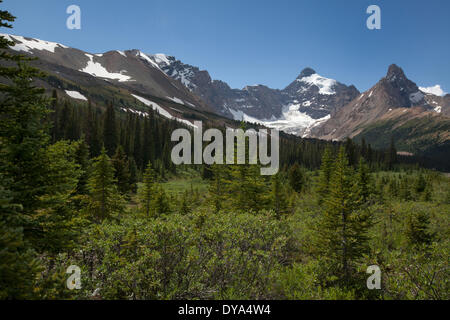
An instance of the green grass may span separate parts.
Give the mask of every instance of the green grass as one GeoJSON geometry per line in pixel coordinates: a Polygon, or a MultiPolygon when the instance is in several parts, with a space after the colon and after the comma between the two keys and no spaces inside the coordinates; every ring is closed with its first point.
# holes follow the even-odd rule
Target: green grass
{"type": "Polygon", "coordinates": [[[185,191],[196,190],[201,194],[206,194],[208,187],[208,183],[202,179],[200,175],[197,171],[187,168],[187,169],[179,172],[179,176],[171,179],[163,184],[162,185],[167,193],[177,195],[183,194],[185,191]]]}

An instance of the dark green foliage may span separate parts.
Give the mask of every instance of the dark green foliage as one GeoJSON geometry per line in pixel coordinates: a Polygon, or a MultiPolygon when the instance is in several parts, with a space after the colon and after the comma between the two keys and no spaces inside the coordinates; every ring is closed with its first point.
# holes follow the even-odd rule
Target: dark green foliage
{"type": "Polygon", "coordinates": [[[328,277],[335,276],[338,281],[342,282],[346,285],[349,285],[353,275],[356,271],[356,265],[368,251],[368,238],[367,233],[369,226],[370,216],[367,212],[359,210],[358,195],[358,184],[354,184],[354,173],[348,162],[345,150],[342,146],[337,157],[331,177],[329,189],[329,194],[325,199],[325,210],[317,227],[317,234],[316,243],[318,252],[323,260],[323,263],[328,277]]]}
{"type": "Polygon", "coordinates": [[[149,162],[143,176],[143,182],[142,187],[139,193],[139,197],[142,210],[145,216],[149,217],[153,214],[152,207],[153,199],[155,199],[156,191],[155,186],[156,180],[156,176],[151,163],[149,162]]]}
{"type": "Polygon", "coordinates": [[[135,161],[133,157],[130,157],[127,163],[128,164],[129,180],[130,191],[135,194],[137,191],[138,173],[138,169],[135,161]]]}
{"type": "Polygon", "coordinates": [[[319,196],[318,200],[321,204],[328,195],[329,193],[329,187],[332,174],[333,170],[333,161],[331,152],[331,148],[327,148],[324,153],[322,159],[322,163],[319,176],[319,180],[317,188],[317,192],[319,196]]]}
{"type": "Polygon", "coordinates": [[[106,153],[105,147],[103,148],[100,156],[94,159],[91,177],[90,178],[88,184],[90,196],[90,201],[88,209],[89,212],[96,222],[100,222],[105,219],[111,217],[122,210],[121,201],[121,197],[116,187],[115,171],[110,159],[106,153]]]}
{"type": "Polygon", "coordinates": [[[412,213],[411,214],[408,220],[406,232],[406,235],[408,242],[411,246],[415,246],[430,245],[432,241],[433,237],[429,230],[430,221],[429,216],[424,212],[421,211],[412,213]]]}
{"type": "Polygon", "coordinates": [[[112,157],[118,145],[118,133],[116,125],[116,121],[114,108],[112,104],[109,104],[106,110],[104,119],[103,132],[103,139],[104,145],[108,155],[112,157]]]}
{"type": "MultiPolygon", "coordinates": [[[[53,90],[50,101],[30,79],[41,75],[37,70],[27,67],[24,58],[1,51],[0,60],[20,63],[11,67],[0,66],[0,76],[9,79],[8,85],[1,85],[0,138],[0,299],[354,299],[449,299],[449,244],[450,180],[442,174],[407,165],[398,157],[393,143],[388,151],[376,151],[363,139],[360,146],[350,139],[341,144],[282,135],[280,155],[283,170],[270,179],[262,176],[258,165],[174,166],[170,159],[170,134],[181,124],[163,118],[149,109],[149,117],[116,111],[125,101],[116,99],[106,106],[64,100],[53,90]],[[74,263],[82,268],[82,290],[69,291],[65,286],[66,268],[74,263]],[[374,264],[380,266],[382,273],[382,290],[368,290],[366,268],[374,264]]],[[[0,10],[0,26],[4,26],[14,18],[0,10]]],[[[0,48],[6,48],[8,41],[0,35],[0,48]]]]}
{"type": "Polygon", "coordinates": [[[301,168],[300,167],[296,162],[289,170],[288,174],[289,184],[294,191],[298,193],[299,193],[303,190],[305,182],[304,173],[303,173],[301,168]]]}
{"type": "Polygon", "coordinates": [[[283,184],[281,180],[280,174],[277,174],[272,177],[272,187],[271,198],[272,208],[274,211],[277,217],[280,218],[287,213],[288,203],[287,205],[286,195],[287,191],[285,187],[283,187],[283,184]]]}
{"type": "Polygon", "coordinates": [[[81,171],[78,181],[76,189],[76,194],[84,195],[88,194],[88,189],[87,185],[89,176],[90,164],[90,156],[89,147],[84,139],[77,143],[75,153],[75,162],[79,167],[81,171]]]}
{"type": "Polygon", "coordinates": [[[130,179],[129,164],[126,156],[122,146],[118,146],[114,155],[112,159],[112,163],[114,167],[115,171],[115,178],[117,182],[118,191],[123,195],[127,194],[130,190],[130,179]]]}

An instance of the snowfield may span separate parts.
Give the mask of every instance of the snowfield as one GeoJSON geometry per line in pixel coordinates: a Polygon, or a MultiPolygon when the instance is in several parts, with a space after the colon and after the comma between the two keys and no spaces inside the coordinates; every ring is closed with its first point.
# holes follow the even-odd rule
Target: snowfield
{"type": "Polygon", "coordinates": [[[185,105],[184,101],[176,97],[166,97],[176,103],[180,104],[185,105]]]}
{"type": "Polygon", "coordinates": [[[297,81],[306,83],[310,85],[314,85],[318,87],[319,89],[319,93],[325,95],[332,95],[337,93],[333,90],[333,88],[337,83],[337,81],[335,80],[323,77],[316,73],[306,77],[304,77],[300,79],[297,79],[297,81]]]}
{"type": "Polygon", "coordinates": [[[312,128],[330,119],[330,114],[323,118],[315,119],[307,114],[299,111],[301,104],[291,104],[283,107],[282,116],[278,119],[264,120],[260,120],[245,114],[244,112],[235,110],[230,108],[228,110],[232,113],[234,120],[240,121],[244,121],[252,123],[259,124],[282,131],[287,133],[305,137],[309,135],[312,128]]]}
{"type": "Polygon", "coordinates": [[[10,35],[6,34],[0,34],[0,35],[4,37],[10,41],[17,41],[21,43],[14,44],[16,45],[9,47],[13,50],[17,51],[21,51],[29,53],[32,53],[31,50],[45,50],[54,53],[56,48],[68,48],[68,47],[58,43],[40,40],[36,39],[32,39],[28,40],[21,36],[10,35]]]}
{"type": "Polygon", "coordinates": [[[65,90],[66,94],[72,98],[75,99],[86,101],[88,101],[88,99],[83,95],[77,91],[73,91],[65,90]]]}
{"type": "Polygon", "coordinates": [[[158,65],[163,64],[166,66],[168,66],[172,63],[169,60],[167,55],[163,54],[155,54],[150,57],[158,64],[158,65]]]}
{"type": "Polygon", "coordinates": [[[197,126],[196,126],[189,121],[187,120],[178,118],[173,116],[163,108],[156,103],[142,97],[132,94],[133,97],[147,106],[152,108],[153,110],[158,111],[159,114],[169,119],[178,121],[192,127],[197,128],[197,126]]]}
{"type": "Polygon", "coordinates": [[[104,68],[100,63],[96,62],[94,62],[94,56],[90,54],[86,54],[86,56],[90,59],[87,64],[85,68],[78,71],[84,72],[96,77],[117,80],[121,82],[131,81],[131,77],[128,76],[123,74],[124,71],[121,71],[121,73],[111,73],[104,68]]]}
{"type": "Polygon", "coordinates": [[[136,55],[142,59],[147,62],[154,67],[160,70],[161,70],[157,63],[156,63],[148,56],[140,51],[138,51],[136,55]]]}
{"type": "Polygon", "coordinates": [[[171,75],[169,76],[175,79],[180,81],[184,86],[190,90],[196,87],[196,85],[192,83],[189,79],[194,75],[192,71],[192,70],[191,70],[187,68],[179,72],[178,71],[174,69],[171,75]]]}

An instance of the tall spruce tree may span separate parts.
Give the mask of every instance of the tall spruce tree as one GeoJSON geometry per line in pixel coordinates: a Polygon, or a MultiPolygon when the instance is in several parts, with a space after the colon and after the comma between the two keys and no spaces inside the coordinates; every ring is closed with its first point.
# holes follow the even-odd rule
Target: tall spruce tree
{"type": "Polygon", "coordinates": [[[226,202],[225,200],[227,196],[230,181],[229,180],[229,167],[225,165],[215,164],[211,165],[212,179],[210,180],[208,192],[209,192],[209,202],[215,213],[217,213],[224,208],[226,202]]]}
{"type": "Polygon", "coordinates": [[[430,219],[428,214],[422,211],[417,211],[419,212],[414,212],[410,215],[407,223],[406,232],[407,241],[410,246],[415,247],[422,248],[423,245],[430,245],[433,240],[433,234],[429,231],[430,219]]]}
{"type": "Polygon", "coordinates": [[[143,177],[143,182],[141,190],[139,192],[139,198],[141,207],[144,214],[148,217],[150,217],[152,213],[152,204],[155,197],[156,189],[155,191],[156,176],[152,166],[151,162],[149,162],[145,170],[143,177]]]}
{"type": "Polygon", "coordinates": [[[285,215],[287,211],[288,206],[286,198],[286,191],[281,180],[280,174],[279,173],[277,174],[272,176],[272,187],[271,198],[272,208],[274,211],[278,219],[285,215]]]}
{"type": "Polygon", "coordinates": [[[118,129],[117,131],[115,112],[112,103],[110,103],[107,108],[104,119],[103,132],[103,138],[104,146],[107,152],[108,156],[112,157],[118,145],[118,129]]]}
{"type": "Polygon", "coordinates": [[[328,276],[334,276],[345,285],[350,285],[351,276],[356,270],[357,265],[361,259],[368,251],[368,237],[367,232],[370,225],[370,214],[364,211],[360,211],[358,205],[358,197],[354,182],[353,171],[348,163],[345,148],[341,147],[336,161],[331,179],[328,197],[325,198],[325,209],[321,217],[317,227],[316,242],[317,248],[324,262],[328,276]]]}
{"type": "Polygon", "coordinates": [[[88,194],[88,185],[87,187],[89,177],[90,161],[90,156],[89,147],[85,140],[83,138],[76,144],[75,159],[76,162],[80,168],[81,172],[76,189],[76,193],[82,195],[88,194]]]}
{"type": "Polygon", "coordinates": [[[135,194],[137,191],[138,173],[138,169],[135,161],[133,156],[131,156],[128,161],[129,181],[130,191],[135,194]]]}
{"type": "Polygon", "coordinates": [[[289,169],[288,174],[289,184],[294,191],[298,193],[300,193],[302,190],[304,186],[305,181],[304,180],[304,176],[302,170],[298,164],[299,163],[296,163],[289,169]]]}
{"type": "Polygon", "coordinates": [[[117,181],[114,176],[115,170],[106,152],[105,148],[103,148],[99,157],[95,158],[92,171],[92,174],[88,182],[91,200],[88,208],[94,219],[98,222],[111,217],[122,209],[122,200],[116,186],[117,181]]]}
{"type": "Polygon", "coordinates": [[[333,170],[333,165],[332,152],[330,147],[327,147],[324,152],[322,159],[322,163],[319,175],[319,179],[317,189],[318,200],[319,204],[322,204],[324,200],[329,194],[329,187],[332,174],[333,170]]]}
{"type": "Polygon", "coordinates": [[[119,192],[124,195],[130,191],[130,175],[128,161],[125,153],[122,146],[120,144],[117,148],[115,153],[112,159],[112,163],[114,167],[115,171],[115,179],[116,179],[119,192]]]}
{"type": "Polygon", "coordinates": [[[372,180],[370,174],[369,169],[364,159],[365,158],[360,158],[358,169],[356,185],[358,195],[360,196],[360,204],[366,204],[368,201],[373,190],[372,180]]]}

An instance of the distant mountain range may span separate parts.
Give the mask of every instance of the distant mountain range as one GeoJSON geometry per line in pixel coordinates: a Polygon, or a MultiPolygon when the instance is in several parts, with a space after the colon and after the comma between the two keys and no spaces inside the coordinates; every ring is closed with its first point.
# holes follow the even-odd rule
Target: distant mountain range
{"type": "Polygon", "coordinates": [[[212,80],[208,72],[182,62],[171,56],[159,55],[150,56],[167,75],[181,82],[192,92],[201,98],[218,113],[236,120],[243,120],[251,122],[256,122],[285,131],[285,132],[303,136],[307,136],[310,128],[328,119],[332,113],[339,109],[359,95],[359,91],[353,86],[347,86],[334,80],[320,76],[311,68],[304,69],[297,78],[283,90],[273,89],[263,85],[247,86],[242,89],[231,89],[227,83],[219,80],[212,80]]]}
{"type": "Polygon", "coordinates": [[[122,111],[145,113],[146,108],[158,109],[161,115],[192,125],[194,120],[211,120],[222,124],[227,123],[226,119],[250,122],[281,130],[294,135],[332,140],[342,140],[346,138],[364,139],[375,147],[384,148],[394,138],[401,151],[427,156],[450,157],[450,95],[440,96],[432,93],[442,93],[439,87],[427,89],[421,88],[407,78],[400,67],[391,64],[385,77],[365,93],[360,93],[355,86],[342,84],[338,81],[321,76],[310,68],[305,68],[294,81],[282,90],[270,88],[264,85],[248,86],[242,89],[232,89],[226,82],[211,79],[209,72],[179,61],[174,57],[161,54],[145,54],[139,50],[115,51],[93,54],[52,42],[12,35],[2,35],[15,43],[11,50],[39,58],[35,64],[50,75],[43,85],[50,89],[56,89],[69,99],[88,100],[96,104],[114,100],[122,111]]]}

